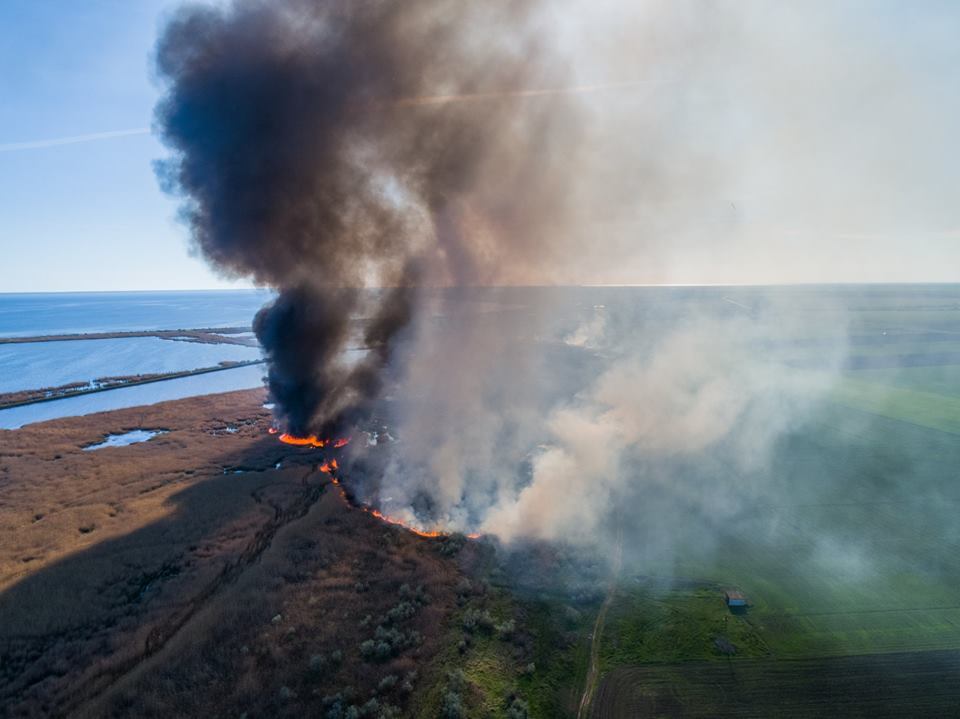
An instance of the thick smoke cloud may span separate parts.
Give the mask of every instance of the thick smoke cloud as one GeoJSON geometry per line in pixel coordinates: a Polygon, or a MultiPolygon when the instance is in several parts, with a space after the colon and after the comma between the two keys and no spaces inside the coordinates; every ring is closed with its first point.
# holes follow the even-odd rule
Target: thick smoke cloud
{"type": "MultiPolygon", "coordinates": [[[[540,539],[604,545],[618,525],[649,555],[669,556],[680,542],[679,520],[698,529],[688,540],[704,546],[716,541],[723,520],[807,491],[796,484],[787,493],[770,467],[778,444],[821,409],[844,358],[846,323],[843,312],[792,312],[704,291],[701,306],[683,304],[671,290],[579,302],[576,291],[516,291],[503,286],[595,283],[856,281],[886,279],[872,259],[896,247],[895,232],[954,242],[957,216],[943,157],[958,117],[955,93],[940,113],[932,103],[946,88],[923,72],[927,35],[899,25],[862,32],[862,3],[775,5],[763,2],[506,0],[481,3],[435,0],[328,2],[246,0],[221,9],[188,7],[172,17],[157,48],[158,71],[168,91],[157,112],[157,127],[173,153],[160,175],[184,200],[183,212],[200,253],[226,274],[278,288],[278,299],[257,317],[256,330],[270,358],[270,388],[292,432],[335,432],[376,412],[384,442],[350,445],[368,469],[349,478],[359,497],[414,523],[495,534],[506,540],[540,539]],[[817,368],[794,363],[794,347],[821,341],[817,368]],[[363,360],[346,361],[347,348],[365,348],[363,360]]],[[[921,254],[901,252],[895,264],[909,266],[921,254]]],[[[825,536],[823,554],[837,554],[825,536]]],[[[929,278],[929,265],[910,269],[929,278]]]]}
{"type": "Polygon", "coordinates": [[[535,2],[499,1],[480,4],[430,0],[343,3],[332,0],[237,0],[225,8],[186,6],[170,19],[157,45],[157,70],[167,92],[156,110],[156,126],[173,155],[157,167],[165,187],[183,197],[182,213],[199,252],[226,276],[247,277],[278,290],[278,299],[259,313],[254,326],[269,361],[269,385],[283,420],[293,433],[330,432],[362,415],[377,393],[393,341],[409,320],[415,300],[414,288],[423,284],[471,284],[527,281],[530,269],[542,262],[551,226],[563,226],[566,178],[576,121],[569,97],[557,93],[526,101],[475,94],[558,85],[560,68],[543,51],[535,2]],[[344,351],[355,344],[370,350],[358,365],[344,362],[344,351]],[[371,287],[395,288],[384,292],[364,291],[371,287]]]}

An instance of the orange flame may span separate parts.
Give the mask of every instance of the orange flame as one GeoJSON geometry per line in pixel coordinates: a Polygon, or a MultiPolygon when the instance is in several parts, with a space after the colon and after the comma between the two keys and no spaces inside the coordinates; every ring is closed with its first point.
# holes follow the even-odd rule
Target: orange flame
{"type": "Polygon", "coordinates": [[[311,435],[303,437],[294,436],[288,433],[284,433],[279,436],[280,441],[295,446],[309,446],[321,448],[327,444],[327,440],[320,439],[315,435],[311,435]]]}
{"type": "MultiPolygon", "coordinates": [[[[450,536],[450,533],[437,530],[428,530],[415,527],[395,517],[390,516],[383,513],[378,510],[364,507],[363,511],[389,524],[401,527],[409,531],[418,536],[428,538],[438,538],[450,536]]],[[[465,534],[467,538],[472,540],[479,539],[482,535],[478,533],[465,534]]]]}
{"type": "MultiPolygon", "coordinates": [[[[300,437],[283,432],[279,437],[280,441],[290,445],[322,448],[329,445],[336,449],[342,448],[350,443],[350,438],[340,438],[335,440],[321,439],[314,435],[300,437]]],[[[388,524],[401,527],[420,537],[431,538],[448,537],[450,533],[437,530],[426,530],[411,525],[397,518],[384,514],[378,510],[362,506],[363,511],[388,524]]],[[[333,473],[339,469],[339,462],[335,458],[326,460],[321,464],[316,466],[316,470],[328,474],[333,485],[340,486],[340,481],[333,473]]],[[[470,539],[479,539],[482,535],[476,533],[465,535],[470,539]]],[[[279,431],[275,428],[269,428],[269,434],[275,434],[279,431]]],[[[341,493],[344,497],[342,488],[341,493]]]]}
{"type": "MultiPolygon", "coordinates": [[[[296,436],[289,433],[284,433],[279,436],[280,441],[295,446],[306,446],[320,448],[330,445],[334,448],[338,449],[348,445],[350,438],[342,438],[334,440],[318,438],[316,435],[312,435],[301,437],[296,436]]],[[[270,433],[275,433],[275,430],[270,433]]]]}
{"type": "Polygon", "coordinates": [[[382,513],[375,509],[364,508],[364,511],[381,520],[389,524],[402,527],[419,536],[429,538],[436,538],[446,536],[442,532],[431,530],[422,530],[407,524],[401,520],[382,513]]]}
{"type": "Polygon", "coordinates": [[[338,469],[339,467],[338,463],[336,459],[332,459],[323,462],[319,467],[319,471],[329,474],[338,469]]]}

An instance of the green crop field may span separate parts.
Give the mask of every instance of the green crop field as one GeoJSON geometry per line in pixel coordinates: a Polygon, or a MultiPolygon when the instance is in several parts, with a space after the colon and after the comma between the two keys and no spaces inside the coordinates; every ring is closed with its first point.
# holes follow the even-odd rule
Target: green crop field
{"type": "MultiPolygon", "coordinates": [[[[843,370],[821,411],[781,443],[772,462],[773,487],[769,500],[724,526],[715,547],[680,551],[664,567],[644,567],[646,573],[687,579],[668,588],[640,574],[622,576],[600,642],[604,678],[592,704],[593,717],[682,716],[956,716],[960,710],[960,694],[953,679],[960,663],[960,403],[960,365],[910,360],[908,366],[843,370]],[[751,604],[745,612],[735,615],[724,604],[723,589],[743,590],[751,604]]],[[[956,330],[959,313],[914,309],[862,312],[854,322],[861,332],[896,329],[928,334],[924,338],[898,337],[876,347],[866,343],[849,351],[854,358],[897,356],[960,352],[960,342],[934,334],[956,330]]],[[[711,467],[719,481],[732,481],[730,468],[711,467]]]]}

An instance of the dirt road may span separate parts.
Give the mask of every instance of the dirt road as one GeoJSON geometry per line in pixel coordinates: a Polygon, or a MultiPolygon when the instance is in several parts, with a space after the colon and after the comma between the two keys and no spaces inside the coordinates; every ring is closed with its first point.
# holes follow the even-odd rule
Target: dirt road
{"type": "Polygon", "coordinates": [[[590,663],[577,714],[577,719],[584,719],[587,715],[599,678],[599,657],[600,643],[606,615],[614,597],[622,560],[622,534],[618,535],[610,582],[608,588],[607,595],[598,613],[591,636],[590,663]]]}

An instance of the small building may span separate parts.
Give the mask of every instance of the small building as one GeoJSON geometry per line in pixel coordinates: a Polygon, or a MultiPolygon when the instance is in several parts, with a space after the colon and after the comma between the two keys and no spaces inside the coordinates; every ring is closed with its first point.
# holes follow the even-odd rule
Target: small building
{"type": "Polygon", "coordinates": [[[725,593],[725,600],[728,607],[746,607],[748,603],[744,594],[735,590],[727,590],[725,593]]]}

